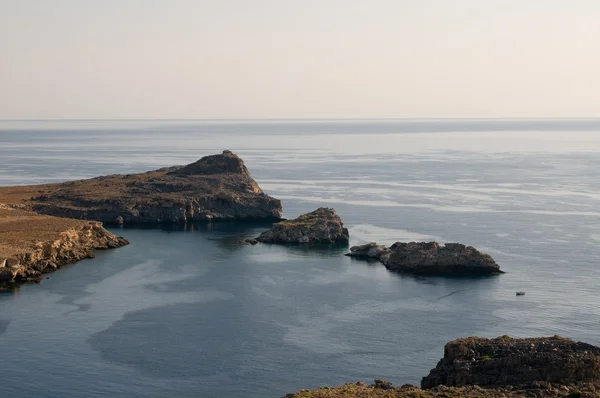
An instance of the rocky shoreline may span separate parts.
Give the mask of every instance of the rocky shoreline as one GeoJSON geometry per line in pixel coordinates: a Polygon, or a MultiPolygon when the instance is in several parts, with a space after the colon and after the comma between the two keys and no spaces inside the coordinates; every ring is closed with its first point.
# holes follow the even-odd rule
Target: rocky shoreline
{"type": "Polygon", "coordinates": [[[96,250],[117,248],[128,244],[128,240],[117,236],[105,229],[101,222],[72,220],[42,215],[19,210],[12,210],[4,208],[0,212],[0,290],[10,289],[25,283],[33,283],[41,281],[45,273],[51,272],[65,265],[73,263],[85,258],[93,258],[96,250]]]}
{"type": "Polygon", "coordinates": [[[447,343],[444,349],[444,356],[430,373],[422,379],[421,387],[410,385],[395,387],[389,382],[376,380],[374,384],[367,386],[363,383],[352,383],[332,388],[323,388],[315,390],[306,390],[286,395],[285,398],[326,397],[520,397],[600,397],[600,347],[558,336],[548,337],[519,339],[503,336],[493,339],[474,337],[460,339],[447,343]]]}
{"type": "Polygon", "coordinates": [[[138,174],[104,176],[90,179],[43,185],[0,187],[0,289],[12,288],[26,282],[39,282],[44,274],[81,259],[94,257],[94,250],[116,248],[128,244],[127,240],[116,236],[103,228],[102,222],[117,224],[148,223],[184,223],[193,221],[242,220],[281,220],[282,208],[280,201],[265,194],[254,180],[241,159],[229,150],[217,155],[206,156],[191,164],[184,166],[175,166],[138,174]]]}

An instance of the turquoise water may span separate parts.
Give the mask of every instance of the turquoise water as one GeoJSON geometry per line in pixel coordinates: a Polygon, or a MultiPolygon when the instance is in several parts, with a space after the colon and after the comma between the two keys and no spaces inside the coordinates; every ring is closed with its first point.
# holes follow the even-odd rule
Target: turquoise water
{"type": "Polygon", "coordinates": [[[263,190],[282,200],[286,217],[293,217],[321,206],[335,207],[350,231],[352,244],[374,241],[390,244],[397,240],[437,240],[471,244],[491,254],[506,272],[491,278],[419,278],[389,273],[383,266],[346,258],[342,247],[307,250],[300,247],[244,246],[238,240],[258,235],[267,225],[237,223],[113,230],[131,240],[131,245],[61,269],[39,285],[29,285],[0,297],[0,370],[4,377],[1,397],[211,397],[215,396],[276,397],[298,389],[383,378],[398,383],[418,383],[443,354],[443,345],[451,339],[472,335],[491,337],[506,334],[518,337],[560,334],[599,345],[600,225],[600,120],[457,120],[415,121],[267,121],[226,122],[170,121],[0,122],[0,185],[40,183],[116,173],[129,173],[189,162],[227,148],[240,155],[263,190]],[[524,297],[515,297],[516,290],[526,290],[524,297]]]}

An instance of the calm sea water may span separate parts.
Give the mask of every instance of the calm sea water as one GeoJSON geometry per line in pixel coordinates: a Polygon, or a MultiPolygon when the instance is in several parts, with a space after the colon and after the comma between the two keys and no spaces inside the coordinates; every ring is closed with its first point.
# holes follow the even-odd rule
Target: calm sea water
{"type": "Polygon", "coordinates": [[[443,345],[451,339],[473,335],[492,337],[507,334],[518,337],[560,334],[600,345],[600,247],[600,120],[469,120],[454,121],[417,120],[411,121],[280,121],[216,122],[178,121],[0,122],[0,185],[43,183],[115,173],[132,173],[191,161],[230,148],[242,157],[260,186],[268,193],[282,200],[286,217],[293,217],[321,206],[335,207],[349,228],[352,243],[434,240],[471,244],[491,254],[507,273],[497,277],[471,279],[417,278],[390,273],[382,266],[344,258],[344,249],[308,250],[298,247],[242,246],[238,240],[256,236],[266,225],[239,223],[113,230],[131,240],[131,245],[61,269],[39,285],[27,285],[13,293],[0,294],[0,372],[3,376],[1,397],[275,397],[300,389],[382,377],[397,383],[418,383],[443,354],[443,345]],[[516,290],[526,290],[524,297],[515,297],[516,290]]]}

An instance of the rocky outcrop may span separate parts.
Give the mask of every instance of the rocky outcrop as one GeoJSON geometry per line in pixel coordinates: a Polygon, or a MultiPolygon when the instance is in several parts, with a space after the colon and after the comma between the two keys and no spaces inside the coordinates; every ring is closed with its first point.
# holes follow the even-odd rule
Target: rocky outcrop
{"type": "Polygon", "coordinates": [[[436,242],[412,242],[408,243],[396,242],[390,247],[373,243],[352,247],[348,256],[360,258],[371,258],[381,261],[389,270],[424,275],[479,275],[498,274],[503,272],[491,256],[480,252],[475,248],[456,243],[449,243],[442,245],[436,242]]]}
{"type": "MultiPolygon", "coordinates": [[[[44,274],[55,270],[64,265],[76,262],[82,259],[94,257],[95,250],[116,248],[129,244],[125,238],[118,237],[105,229],[100,222],[84,222],[79,225],[72,226],[60,233],[56,239],[41,241],[35,241],[30,248],[9,252],[0,250],[0,289],[10,288],[26,282],[39,282],[44,274]]],[[[40,234],[34,228],[51,229],[52,217],[39,216],[27,221],[33,235],[40,234]]],[[[1,227],[15,223],[0,223],[1,227]]],[[[10,232],[0,227],[0,233],[10,232]]]]}
{"type": "Polygon", "coordinates": [[[302,215],[296,219],[283,221],[273,225],[273,227],[256,238],[256,241],[264,243],[299,244],[347,243],[349,239],[349,234],[347,228],[344,228],[342,220],[333,208],[320,208],[312,212],[302,215]]]}
{"type": "Polygon", "coordinates": [[[140,222],[174,222],[228,220],[281,219],[282,209],[280,201],[265,194],[254,180],[241,159],[230,151],[225,151],[221,154],[208,156],[186,166],[165,168],[140,174],[114,175],[64,183],[25,187],[0,187],[0,201],[3,196],[13,201],[20,197],[20,204],[24,204],[37,213],[76,219],[95,220],[110,223],[124,224],[140,222]]]}
{"type": "Polygon", "coordinates": [[[340,397],[432,398],[465,397],[497,398],[516,397],[600,397],[600,347],[560,337],[517,339],[503,336],[495,339],[472,337],[452,341],[445,346],[444,356],[430,374],[422,379],[421,389],[412,385],[394,386],[389,382],[378,380],[373,384],[368,386],[363,383],[350,383],[334,388],[325,387],[317,390],[305,390],[284,396],[288,398],[321,397],[335,398],[340,397]]]}
{"type": "Polygon", "coordinates": [[[550,385],[575,385],[586,382],[591,383],[600,382],[600,348],[586,343],[578,342],[558,336],[543,338],[516,339],[506,336],[493,339],[489,339],[474,337],[455,340],[445,345],[444,356],[430,374],[422,379],[422,388],[431,388],[439,385],[454,386],[477,385],[487,387],[517,386],[523,388],[535,388],[550,385]]]}

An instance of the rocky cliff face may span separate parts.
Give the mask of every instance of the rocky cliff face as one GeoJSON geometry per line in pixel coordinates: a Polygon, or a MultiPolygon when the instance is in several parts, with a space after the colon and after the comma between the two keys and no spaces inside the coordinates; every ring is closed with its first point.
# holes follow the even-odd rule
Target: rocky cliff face
{"type": "MultiPolygon", "coordinates": [[[[115,248],[126,245],[128,241],[109,232],[98,222],[86,222],[78,226],[73,226],[60,233],[57,239],[35,242],[30,249],[20,250],[16,253],[7,253],[0,251],[0,289],[13,287],[20,284],[30,282],[37,282],[41,280],[42,274],[53,271],[64,265],[76,262],[82,259],[94,257],[95,250],[115,248]]],[[[47,219],[42,217],[32,219],[35,221],[29,223],[32,230],[38,226],[43,228],[47,223],[47,219]]]]}
{"type": "Polygon", "coordinates": [[[306,390],[286,395],[285,398],[325,398],[350,397],[421,398],[476,397],[480,398],[535,397],[542,398],[565,397],[600,397],[600,347],[575,341],[561,337],[516,339],[504,336],[494,339],[472,337],[451,341],[445,347],[444,356],[430,374],[422,379],[422,388],[410,385],[395,387],[389,382],[378,380],[373,384],[368,386],[360,382],[347,384],[333,388],[326,387],[316,390],[306,390]]]}
{"type": "Polygon", "coordinates": [[[525,388],[539,388],[554,385],[575,385],[583,383],[600,383],[600,348],[592,345],[556,336],[547,338],[516,339],[507,336],[494,339],[472,337],[453,341],[445,345],[444,356],[430,374],[422,379],[422,388],[431,388],[439,385],[454,386],[477,385],[487,387],[498,387],[509,386],[525,388]]]}
{"type": "Polygon", "coordinates": [[[473,247],[455,243],[449,243],[442,245],[436,242],[412,242],[408,243],[396,242],[390,247],[373,243],[352,247],[349,256],[361,258],[371,258],[379,260],[390,270],[423,275],[481,275],[502,273],[499,266],[491,256],[480,252],[473,247]]]}
{"type": "Polygon", "coordinates": [[[296,219],[283,221],[273,225],[272,229],[263,233],[256,239],[258,242],[269,243],[296,244],[347,243],[349,239],[349,234],[347,228],[344,228],[342,220],[337,214],[335,210],[330,208],[320,208],[312,212],[302,215],[296,219]]]}
{"type": "Polygon", "coordinates": [[[26,187],[14,187],[0,188],[0,198],[6,190],[5,197],[16,190],[24,200],[20,201],[37,213],[69,218],[101,221],[110,223],[169,222],[258,219],[280,219],[282,215],[282,206],[280,201],[265,194],[251,176],[242,159],[229,151],[225,151],[221,154],[205,157],[187,166],[166,168],[141,174],[115,175],[65,183],[26,187]]]}

